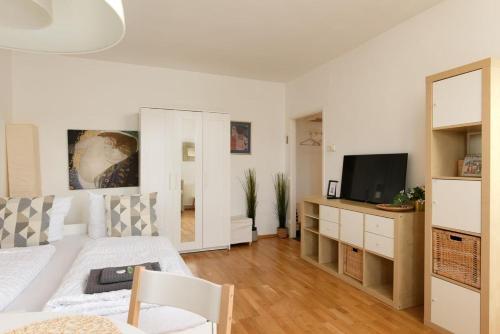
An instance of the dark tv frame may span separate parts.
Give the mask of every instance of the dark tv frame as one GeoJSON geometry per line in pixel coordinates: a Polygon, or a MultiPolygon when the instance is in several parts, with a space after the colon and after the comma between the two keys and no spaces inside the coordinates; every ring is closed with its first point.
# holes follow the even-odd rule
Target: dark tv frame
{"type": "Polygon", "coordinates": [[[406,167],[404,171],[404,186],[402,189],[406,189],[406,183],[408,164],[408,160],[409,154],[407,153],[382,153],[378,154],[354,154],[344,155],[343,159],[341,185],[340,194],[340,198],[342,199],[359,202],[366,203],[374,204],[378,204],[378,202],[368,201],[370,200],[364,199],[357,199],[345,197],[345,195],[343,191],[344,187],[343,188],[344,182],[344,165],[345,159],[346,157],[373,156],[404,156],[405,158],[405,163],[406,167]]]}

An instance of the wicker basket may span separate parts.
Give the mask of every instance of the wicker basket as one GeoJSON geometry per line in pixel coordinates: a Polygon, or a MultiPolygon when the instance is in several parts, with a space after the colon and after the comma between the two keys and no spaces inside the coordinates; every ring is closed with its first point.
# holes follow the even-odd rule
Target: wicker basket
{"type": "Polygon", "coordinates": [[[352,247],[348,245],[343,245],[344,249],[343,250],[343,255],[344,253],[343,259],[344,273],[349,276],[361,282],[362,282],[363,278],[363,251],[359,249],[352,247]]]}
{"type": "Polygon", "coordinates": [[[481,245],[481,241],[480,237],[473,236],[465,234],[438,229],[433,229],[433,243],[432,247],[433,259],[433,273],[479,289],[481,277],[480,273],[481,269],[481,260],[480,255],[481,245]]]}

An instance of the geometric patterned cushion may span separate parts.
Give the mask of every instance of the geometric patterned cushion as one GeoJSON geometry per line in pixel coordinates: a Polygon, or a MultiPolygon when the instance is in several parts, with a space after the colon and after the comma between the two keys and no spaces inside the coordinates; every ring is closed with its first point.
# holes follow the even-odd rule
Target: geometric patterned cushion
{"type": "Polygon", "coordinates": [[[106,206],[106,225],[107,235],[111,237],[140,236],[158,236],[158,230],[156,225],[157,217],[155,209],[157,198],[157,192],[141,195],[104,195],[106,206]]]}
{"type": "Polygon", "coordinates": [[[51,209],[54,201],[54,196],[44,196],[46,197],[24,198],[10,198],[0,197],[0,248],[24,247],[48,244],[48,234],[50,218],[48,213],[51,209]]]}

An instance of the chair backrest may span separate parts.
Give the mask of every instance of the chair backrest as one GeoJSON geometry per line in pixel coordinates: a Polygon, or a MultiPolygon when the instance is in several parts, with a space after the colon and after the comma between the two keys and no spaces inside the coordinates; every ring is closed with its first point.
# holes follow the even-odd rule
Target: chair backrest
{"type": "Polygon", "coordinates": [[[134,326],[138,327],[140,306],[141,302],[174,307],[192,312],[200,315],[212,322],[217,323],[218,334],[229,334],[231,330],[232,311],[233,305],[234,289],[234,285],[218,285],[202,279],[189,276],[163,272],[145,270],[144,267],[139,266],[134,269],[133,283],[128,318],[128,323],[134,326]]]}

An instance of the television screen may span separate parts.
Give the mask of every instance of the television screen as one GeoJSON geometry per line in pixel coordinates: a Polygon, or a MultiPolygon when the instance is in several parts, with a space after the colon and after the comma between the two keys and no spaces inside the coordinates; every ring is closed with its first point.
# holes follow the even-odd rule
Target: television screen
{"type": "Polygon", "coordinates": [[[378,204],[383,203],[391,203],[394,196],[406,187],[406,176],[408,153],[402,153],[400,154],[353,155],[348,155],[344,156],[341,188],[341,198],[378,204]]]}

